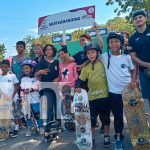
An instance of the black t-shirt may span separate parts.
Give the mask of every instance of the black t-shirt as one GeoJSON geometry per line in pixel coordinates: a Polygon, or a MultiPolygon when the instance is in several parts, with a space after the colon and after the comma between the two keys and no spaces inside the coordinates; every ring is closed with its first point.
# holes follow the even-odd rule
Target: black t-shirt
{"type": "Polygon", "coordinates": [[[53,82],[54,79],[58,78],[59,72],[59,62],[55,60],[54,59],[52,63],[51,61],[51,63],[44,59],[43,60],[42,59],[38,65],[36,72],[40,70],[46,69],[49,68],[50,70],[48,73],[48,75],[41,75],[41,82],[53,82]]]}
{"type": "Polygon", "coordinates": [[[38,57],[35,58],[36,63],[39,64],[40,61],[44,59],[44,54],[40,60],[39,62],[38,57]]]}
{"type": "MultiPolygon", "coordinates": [[[[132,48],[132,51],[136,53],[138,58],[143,61],[146,62],[150,63],[150,26],[147,26],[146,30],[142,33],[139,33],[138,31],[133,34],[129,39],[129,46],[133,47],[132,48]]],[[[145,68],[140,66],[139,69],[140,71],[144,71],[145,68]]]]}
{"type": "Polygon", "coordinates": [[[81,65],[87,61],[88,59],[86,53],[84,51],[80,51],[74,55],[73,54],[73,58],[74,58],[77,65],[81,65]]]}

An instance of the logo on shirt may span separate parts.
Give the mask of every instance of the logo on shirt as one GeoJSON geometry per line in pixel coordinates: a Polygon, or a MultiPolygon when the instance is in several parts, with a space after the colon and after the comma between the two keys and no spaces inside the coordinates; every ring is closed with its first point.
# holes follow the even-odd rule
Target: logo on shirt
{"type": "Polygon", "coordinates": [[[68,78],[68,74],[70,73],[68,69],[67,68],[63,68],[65,69],[62,71],[63,78],[69,79],[68,78]]]}
{"type": "Polygon", "coordinates": [[[121,68],[123,69],[127,66],[125,64],[121,64],[121,68]]]}
{"type": "Polygon", "coordinates": [[[81,59],[83,59],[87,57],[83,54],[81,54],[81,59]]]}
{"type": "Polygon", "coordinates": [[[11,81],[12,80],[8,80],[9,84],[11,81]]]}
{"type": "Polygon", "coordinates": [[[147,36],[150,36],[150,33],[147,33],[147,36]]]}
{"type": "Polygon", "coordinates": [[[134,40],[137,41],[141,38],[138,37],[134,40]]]}

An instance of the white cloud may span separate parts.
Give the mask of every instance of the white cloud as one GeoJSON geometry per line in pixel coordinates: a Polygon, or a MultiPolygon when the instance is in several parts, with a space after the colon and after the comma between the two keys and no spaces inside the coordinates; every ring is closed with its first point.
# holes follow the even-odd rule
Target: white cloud
{"type": "Polygon", "coordinates": [[[38,28],[32,28],[28,29],[29,31],[34,33],[38,33],[38,28]]]}

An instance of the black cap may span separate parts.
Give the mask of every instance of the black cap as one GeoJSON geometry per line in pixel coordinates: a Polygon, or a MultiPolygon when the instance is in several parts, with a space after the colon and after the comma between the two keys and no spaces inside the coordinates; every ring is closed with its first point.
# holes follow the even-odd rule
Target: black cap
{"type": "Polygon", "coordinates": [[[146,17],[146,15],[145,11],[141,10],[135,10],[137,11],[133,12],[133,17],[132,15],[133,19],[137,16],[141,15],[145,17],[146,17]]]}
{"type": "Polygon", "coordinates": [[[67,46],[68,45],[61,45],[62,48],[58,51],[60,52],[61,51],[65,53],[68,53],[67,46]]]}
{"type": "Polygon", "coordinates": [[[84,51],[88,52],[86,51],[93,49],[97,51],[101,52],[101,50],[100,46],[96,43],[92,43],[94,42],[90,43],[89,43],[84,46],[84,51]]]}

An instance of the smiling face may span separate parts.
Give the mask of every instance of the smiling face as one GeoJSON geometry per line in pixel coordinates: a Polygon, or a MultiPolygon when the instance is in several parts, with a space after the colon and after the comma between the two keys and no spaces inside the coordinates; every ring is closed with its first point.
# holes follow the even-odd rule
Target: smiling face
{"type": "Polygon", "coordinates": [[[40,45],[36,45],[35,48],[35,52],[38,57],[42,56],[43,54],[43,50],[41,46],[40,45]]]}
{"type": "Polygon", "coordinates": [[[147,18],[146,17],[142,15],[137,15],[139,16],[136,16],[133,20],[136,27],[140,27],[146,24],[147,20],[147,18]]]}
{"type": "Polygon", "coordinates": [[[53,57],[54,53],[53,54],[53,50],[51,46],[47,46],[45,51],[45,55],[48,57],[53,57]]]}
{"type": "Polygon", "coordinates": [[[32,73],[33,69],[33,68],[28,65],[24,65],[23,68],[23,73],[26,75],[28,75],[32,73]]]}
{"type": "Polygon", "coordinates": [[[79,38],[80,42],[80,45],[83,47],[88,43],[90,42],[87,38],[83,37],[81,37],[79,38]]]}
{"type": "Polygon", "coordinates": [[[92,62],[96,60],[97,55],[97,51],[93,49],[89,49],[88,51],[87,49],[87,55],[88,59],[92,62]]]}
{"type": "Polygon", "coordinates": [[[110,40],[109,38],[109,44],[108,42],[109,47],[112,51],[112,54],[116,53],[120,53],[121,43],[119,39],[115,38],[111,38],[110,40]]]}
{"type": "Polygon", "coordinates": [[[9,68],[10,68],[8,64],[1,64],[0,68],[2,72],[2,74],[7,74],[9,70],[9,68]]]}

